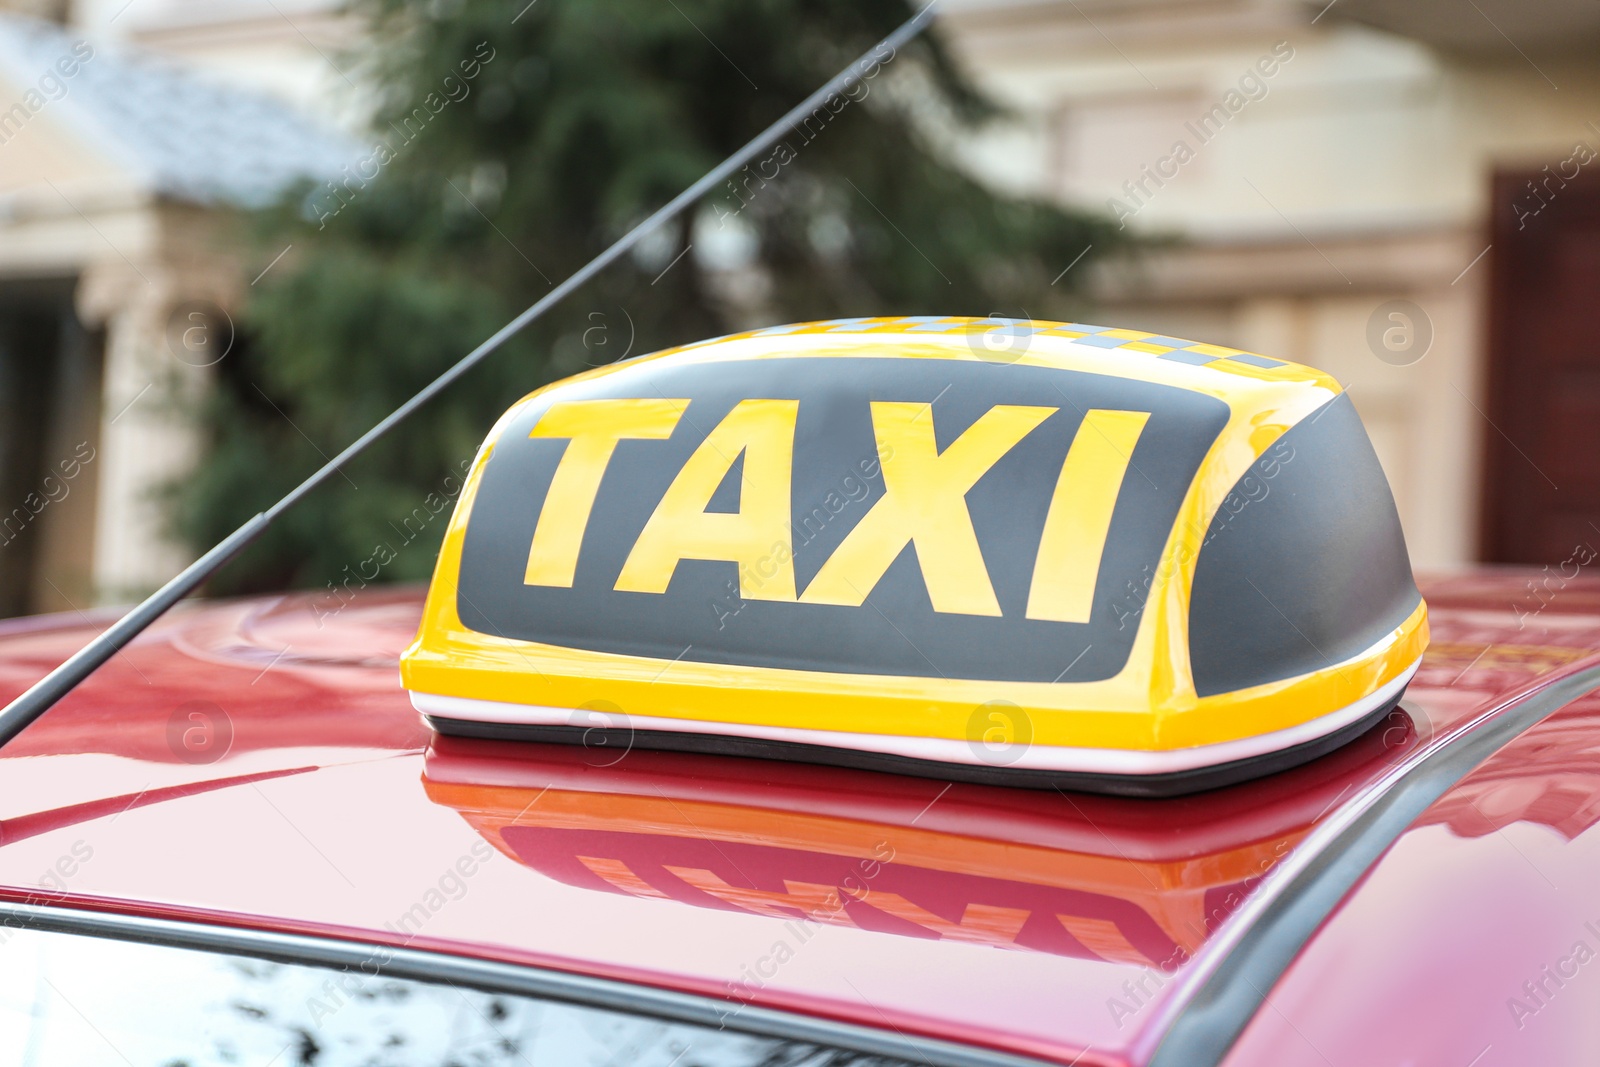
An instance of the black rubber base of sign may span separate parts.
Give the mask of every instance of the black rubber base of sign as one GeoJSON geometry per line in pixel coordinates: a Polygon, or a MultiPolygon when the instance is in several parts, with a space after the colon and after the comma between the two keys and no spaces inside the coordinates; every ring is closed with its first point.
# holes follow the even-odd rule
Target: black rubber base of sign
{"type": "Polygon", "coordinates": [[[1052,789],[1143,798],[1172,797],[1220,788],[1283,771],[1307,763],[1349,743],[1381,722],[1397,705],[1404,691],[1366,716],[1327,735],[1282,750],[1222,764],[1169,773],[1138,775],[1020,769],[997,764],[978,765],[946,762],[830,746],[699,733],[581,726],[491,723],[425,715],[432,728],[444,735],[485,739],[578,745],[612,753],[625,753],[632,748],[775,760],[885,772],[941,780],[1035,789],[1052,789]]]}

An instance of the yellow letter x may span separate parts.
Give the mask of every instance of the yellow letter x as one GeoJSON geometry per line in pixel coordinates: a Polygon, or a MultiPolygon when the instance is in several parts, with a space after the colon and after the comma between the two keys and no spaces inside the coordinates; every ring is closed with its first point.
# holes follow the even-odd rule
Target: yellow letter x
{"type": "Polygon", "coordinates": [[[936,443],[930,404],[874,402],[871,410],[886,492],[840,544],[805,590],[802,603],[859,606],[908,543],[912,543],[934,611],[990,616],[1001,615],[964,496],[995,463],[1057,409],[1053,407],[995,405],[940,453],[936,443]]]}

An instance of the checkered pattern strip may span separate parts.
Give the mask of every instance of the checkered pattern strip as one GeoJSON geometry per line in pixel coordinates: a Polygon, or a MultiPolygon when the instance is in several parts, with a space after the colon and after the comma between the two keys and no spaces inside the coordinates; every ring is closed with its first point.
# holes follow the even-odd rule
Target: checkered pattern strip
{"type": "MultiPolygon", "coordinates": [[[[1298,369],[1293,363],[1248,352],[1144,331],[1077,323],[1058,323],[1015,319],[919,316],[846,319],[776,326],[713,340],[719,341],[758,337],[859,333],[868,334],[982,334],[1001,327],[1011,336],[1062,337],[1088,347],[1149,355],[1158,359],[1219,370],[1241,372],[1251,377],[1273,377],[1269,372],[1282,371],[1292,374],[1298,369]]],[[[706,341],[685,347],[697,348],[714,341],[706,341]]]]}

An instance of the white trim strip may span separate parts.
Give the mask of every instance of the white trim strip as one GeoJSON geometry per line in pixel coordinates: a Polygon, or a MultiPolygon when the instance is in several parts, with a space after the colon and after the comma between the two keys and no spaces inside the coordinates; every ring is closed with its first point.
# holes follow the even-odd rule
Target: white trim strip
{"type": "Polygon", "coordinates": [[[816,745],[948,763],[1042,771],[1139,775],[1171,773],[1225,764],[1283,750],[1321,738],[1363,718],[1400,694],[1421,663],[1420,657],[1393,680],[1358,702],[1298,725],[1258,736],[1176,750],[1154,751],[1034,745],[991,748],[981,742],[907,736],[818,730],[644,716],[619,717],[611,713],[480,700],[414,692],[410,694],[413,707],[428,716],[480,723],[600,727],[707,734],[816,745]]]}

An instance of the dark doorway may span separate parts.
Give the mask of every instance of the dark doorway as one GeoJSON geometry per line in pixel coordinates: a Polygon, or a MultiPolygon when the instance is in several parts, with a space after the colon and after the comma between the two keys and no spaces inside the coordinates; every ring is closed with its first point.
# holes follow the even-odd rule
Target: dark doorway
{"type": "Polygon", "coordinates": [[[97,338],[82,329],[73,310],[74,278],[0,282],[0,618],[91,602],[93,458],[97,449],[101,353],[97,338]]]}
{"type": "Polygon", "coordinates": [[[1588,545],[1600,550],[1600,160],[1585,148],[1537,172],[1501,172],[1494,179],[1490,314],[1486,409],[1493,426],[1486,434],[1482,556],[1490,562],[1559,566],[1577,553],[1577,563],[1586,561],[1588,545]]]}

